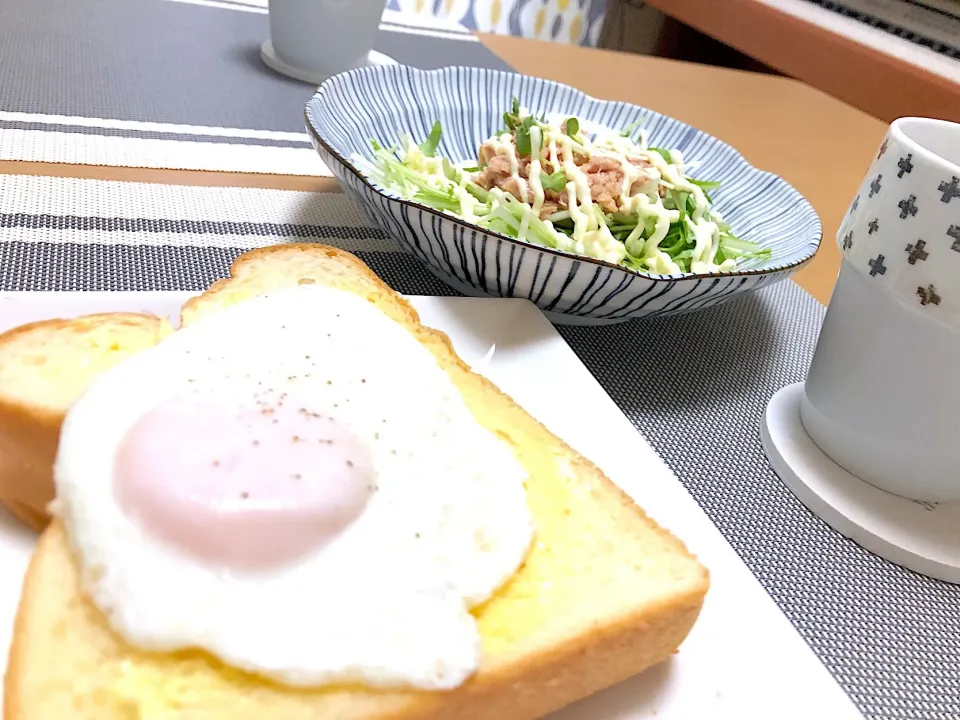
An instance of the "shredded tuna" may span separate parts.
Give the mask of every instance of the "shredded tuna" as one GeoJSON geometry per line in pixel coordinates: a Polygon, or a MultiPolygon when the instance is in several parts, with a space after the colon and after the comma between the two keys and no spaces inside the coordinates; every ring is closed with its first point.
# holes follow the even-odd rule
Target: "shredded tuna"
{"type": "Polygon", "coordinates": [[[615,158],[601,155],[592,158],[579,168],[587,175],[593,201],[601,207],[606,213],[615,213],[619,208],[618,201],[621,193],[624,175],[619,162],[615,158]]]}
{"type": "MultiPolygon", "coordinates": [[[[606,213],[618,212],[624,176],[624,171],[616,158],[608,155],[598,154],[590,158],[576,153],[573,160],[587,176],[592,198],[606,213]]],[[[522,181],[513,176],[509,156],[497,154],[495,145],[491,140],[480,146],[478,157],[482,170],[474,181],[486,190],[496,187],[524,202],[529,199],[524,197],[526,182],[529,178],[530,158],[519,158],[517,175],[522,181]]],[[[540,218],[546,218],[554,213],[568,208],[567,191],[544,190],[545,201],[540,213],[540,218]]],[[[541,173],[548,176],[555,171],[548,158],[547,148],[541,150],[541,173]]],[[[635,181],[630,189],[632,195],[657,179],[651,175],[635,181]]],[[[653,167],[645,158],[633,156],[626,159],[632,164],[646,169],[653,167]]]]}
{"type": "Polygon", "coordinates": [[[519,200],[523,200],[517,180],[512,175],[510,159],[504,155],[493,155],[488,158],[483,169],[474,181],[482,187],[488,190],[496,187],[513,195],[519,200]]]}
{"type": "Polygon", "coordinates": [[[480,147],[478,151],[478,158],[479,164],[482,168],[487,165],[493,157],[497,156],[495,145],[490,141],[485,141],[480,147]]]}
{"type": "Polygon", "coordinates": [[[558,203],[551,201],[545,201],[541,207],[540,214],[540,219],[546,219],[555,213],[560,211],[560,207],[558,203]]]}
{"type": "Polygon", "coordinates": [[[580,165],[580,169],[587,174],[592,174],[606,172],[617,172],[622,174],[621,166],[617,159],[604,155],[597,155],[586,162],[580,165]]]}

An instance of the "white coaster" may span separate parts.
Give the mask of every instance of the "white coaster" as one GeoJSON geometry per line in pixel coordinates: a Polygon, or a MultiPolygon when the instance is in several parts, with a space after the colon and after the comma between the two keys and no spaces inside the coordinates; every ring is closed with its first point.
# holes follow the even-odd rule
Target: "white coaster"
{"type": "MultiPolygon", "coordinates": [[[[261,46],[261,59],[268,67],[281,74],[306,82],[318,85],[327,79],[329,75],[296,68],[290,65],[280,58],[273,48],[272,41],[268,39],[261,46]]],[[[371,50],[366,59],[356,66],[361,67],[398,64],[396,60],[385,54],[375,50],[371,50]]]]}
{"type": "Polygon", "coordinates": [[[761,422],[761,439],[764,450],[772,466],[783,481],[807,507],[837,531],[879,556],[924,575],[960,585],[960,503],[939,504],[909,500],[880,490],[846,471],[825,454],[806,433],[800,417],[800,406],[804,391],[803,382],[781,388],[770,401],[761,422]]]}

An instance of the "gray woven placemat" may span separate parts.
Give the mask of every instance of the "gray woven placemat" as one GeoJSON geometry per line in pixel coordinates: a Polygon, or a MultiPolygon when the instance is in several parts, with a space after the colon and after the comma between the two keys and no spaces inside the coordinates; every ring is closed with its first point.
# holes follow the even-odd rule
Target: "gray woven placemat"
{"type": "MultiPolygon", "coordinates": [[[[776,477],[761,451],[758,430],[763,407],[776,390],[805,376],[825,309],[793,283],[786,282],[711,310],[670,319],[635,322],[602,328],[559,328],[562,335],[626,415],[671,468],[863,712],[870,719],[943,720],[960,718],[960,587],[924,578],[880,559],[839,535],[806,510],[776,477]]],[[[231,260],[246,248],[310,238],[354,251],[397,290],[410,294],[454,294],[411,257],[395,251],[344,196],[237,189],[182,188],[46,178],[0,177],[0,290],[198,290],[227,273],[231,260]]]]}
{"type": "MultiPolygon", "coordinates": [[[[0,10],[0,110],[42,114],[282,131],[303,131],[303,107],[313,90],[312,85],[281,77],[263,65],[259,56],[260,44],[270,36],[268,16],[241,3],[221,2],[219,7],[166,0],[4,0],[0,10]]],[[[505,69],[504,63],[478,42],[382,31],[375,47],[404,63],[429,69],[454,64],[471,64],[505,69]]]]}
{"type": "MultiPolygon", "coordinates": [[[[304,128],[303,108],[316,86],[282,76],[267,68],[260,59],[260,46],[270,35],[266,0],[5,0],[0,8],[0,159],[130,166],[296,174],[327,174],[313,152],[304,128]]],[[[430,19],[402,18],[395,13],[386,15],[374,47],[401,63],[429,69],[458,64],[508,70],[508,66],[465,29],[451,23],[453,28],[403,25],[399,21],[428,24],[430,19]]]]}

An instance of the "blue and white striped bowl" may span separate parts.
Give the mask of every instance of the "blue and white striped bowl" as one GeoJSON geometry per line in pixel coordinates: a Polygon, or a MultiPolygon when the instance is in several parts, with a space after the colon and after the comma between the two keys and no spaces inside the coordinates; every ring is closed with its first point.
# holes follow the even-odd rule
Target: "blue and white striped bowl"
{"type": "Polygon", "coordinates": [[[325,81],[306,107],[306,120],[315,148],[344,187],[384,232],[398,241],[447,284],[466,294],[520,297],[534,301],[554,322],[576,324],[615,323],[638,317],[671,315],[710,307],[745,292],[783,280],[811,260],[821,241],[821,222],[811,205],[783,179],[752,167],[735,149],[702,131],[640,106],[594,99],[573,88],[550,81],[499,71],[462,67],[428,71],[397,65],[355,69],[325,81]],[[533,111],[559,117],[578,116],[582,127],[596,126],[620,129],[640,119],[653,146],[681,149],[688,162],[698,162],[694,176],[722,182],[712,199],[735,233],[772,250],[771,260],[746,262],[738,272],[727,274],[652,275],[510,238],[405,199],[373,182],[350,162],[356,154],[372,159],[371,138],[389,147],[404,133],[424,139],[437,119],[444,130],[438,153],[459,161],[475,158],[479,144],[502,126],[502,114],[514,96],[533,111]]]}

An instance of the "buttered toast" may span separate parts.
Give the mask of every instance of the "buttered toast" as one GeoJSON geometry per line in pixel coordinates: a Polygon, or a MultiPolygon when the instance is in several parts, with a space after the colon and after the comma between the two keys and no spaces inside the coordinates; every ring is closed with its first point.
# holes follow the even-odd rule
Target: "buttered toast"
{"type": "Polygon", "coordinates": [[[43,533],[25,580],[5,682],[4,717],[8,720],[147,720],[201,718],[243,720],[266,718],[360,720],[440,718],[536,718],[620,681],[668,658],[681,644],[697,618],[708,586],[707,572],[678,540],[653,522],[594,466],[576,454],[489,382],[474,373],[458,358],[445,334],[421,326],[416,312],[352,254],[316,245],[287,245],[247,252],[233,264],[231,275],[183,306],[183,325],[253,296],[300,284],[322,283],[358,294],[405,327],[430,351],[455,384],[479,423],[507,440],[529,474],[527,497],[537,536],[522,568],[493,598],[474,610],[484,644],[480,671],[458,689],[446,692],[376,691],[357,686],[306,690],[289,688],[228,668],[202,652],[158,654],[135,650],[110,630],[105,618],[81,593],[78,566],[62,524],[56,521],[43,533]]]}
{"type": "Polygon", "coordinates": [[[51,319],[20,326],[0,335],[0,500],[14,514],[37,530],[43,529],[50,519],[45,506],[53,499],[53,464],[61,425],[68,409],[92,378],[146,347],[150,347],[174,329],[163,318],[141,313],[104,313],[69,319],[51,319]]]}

